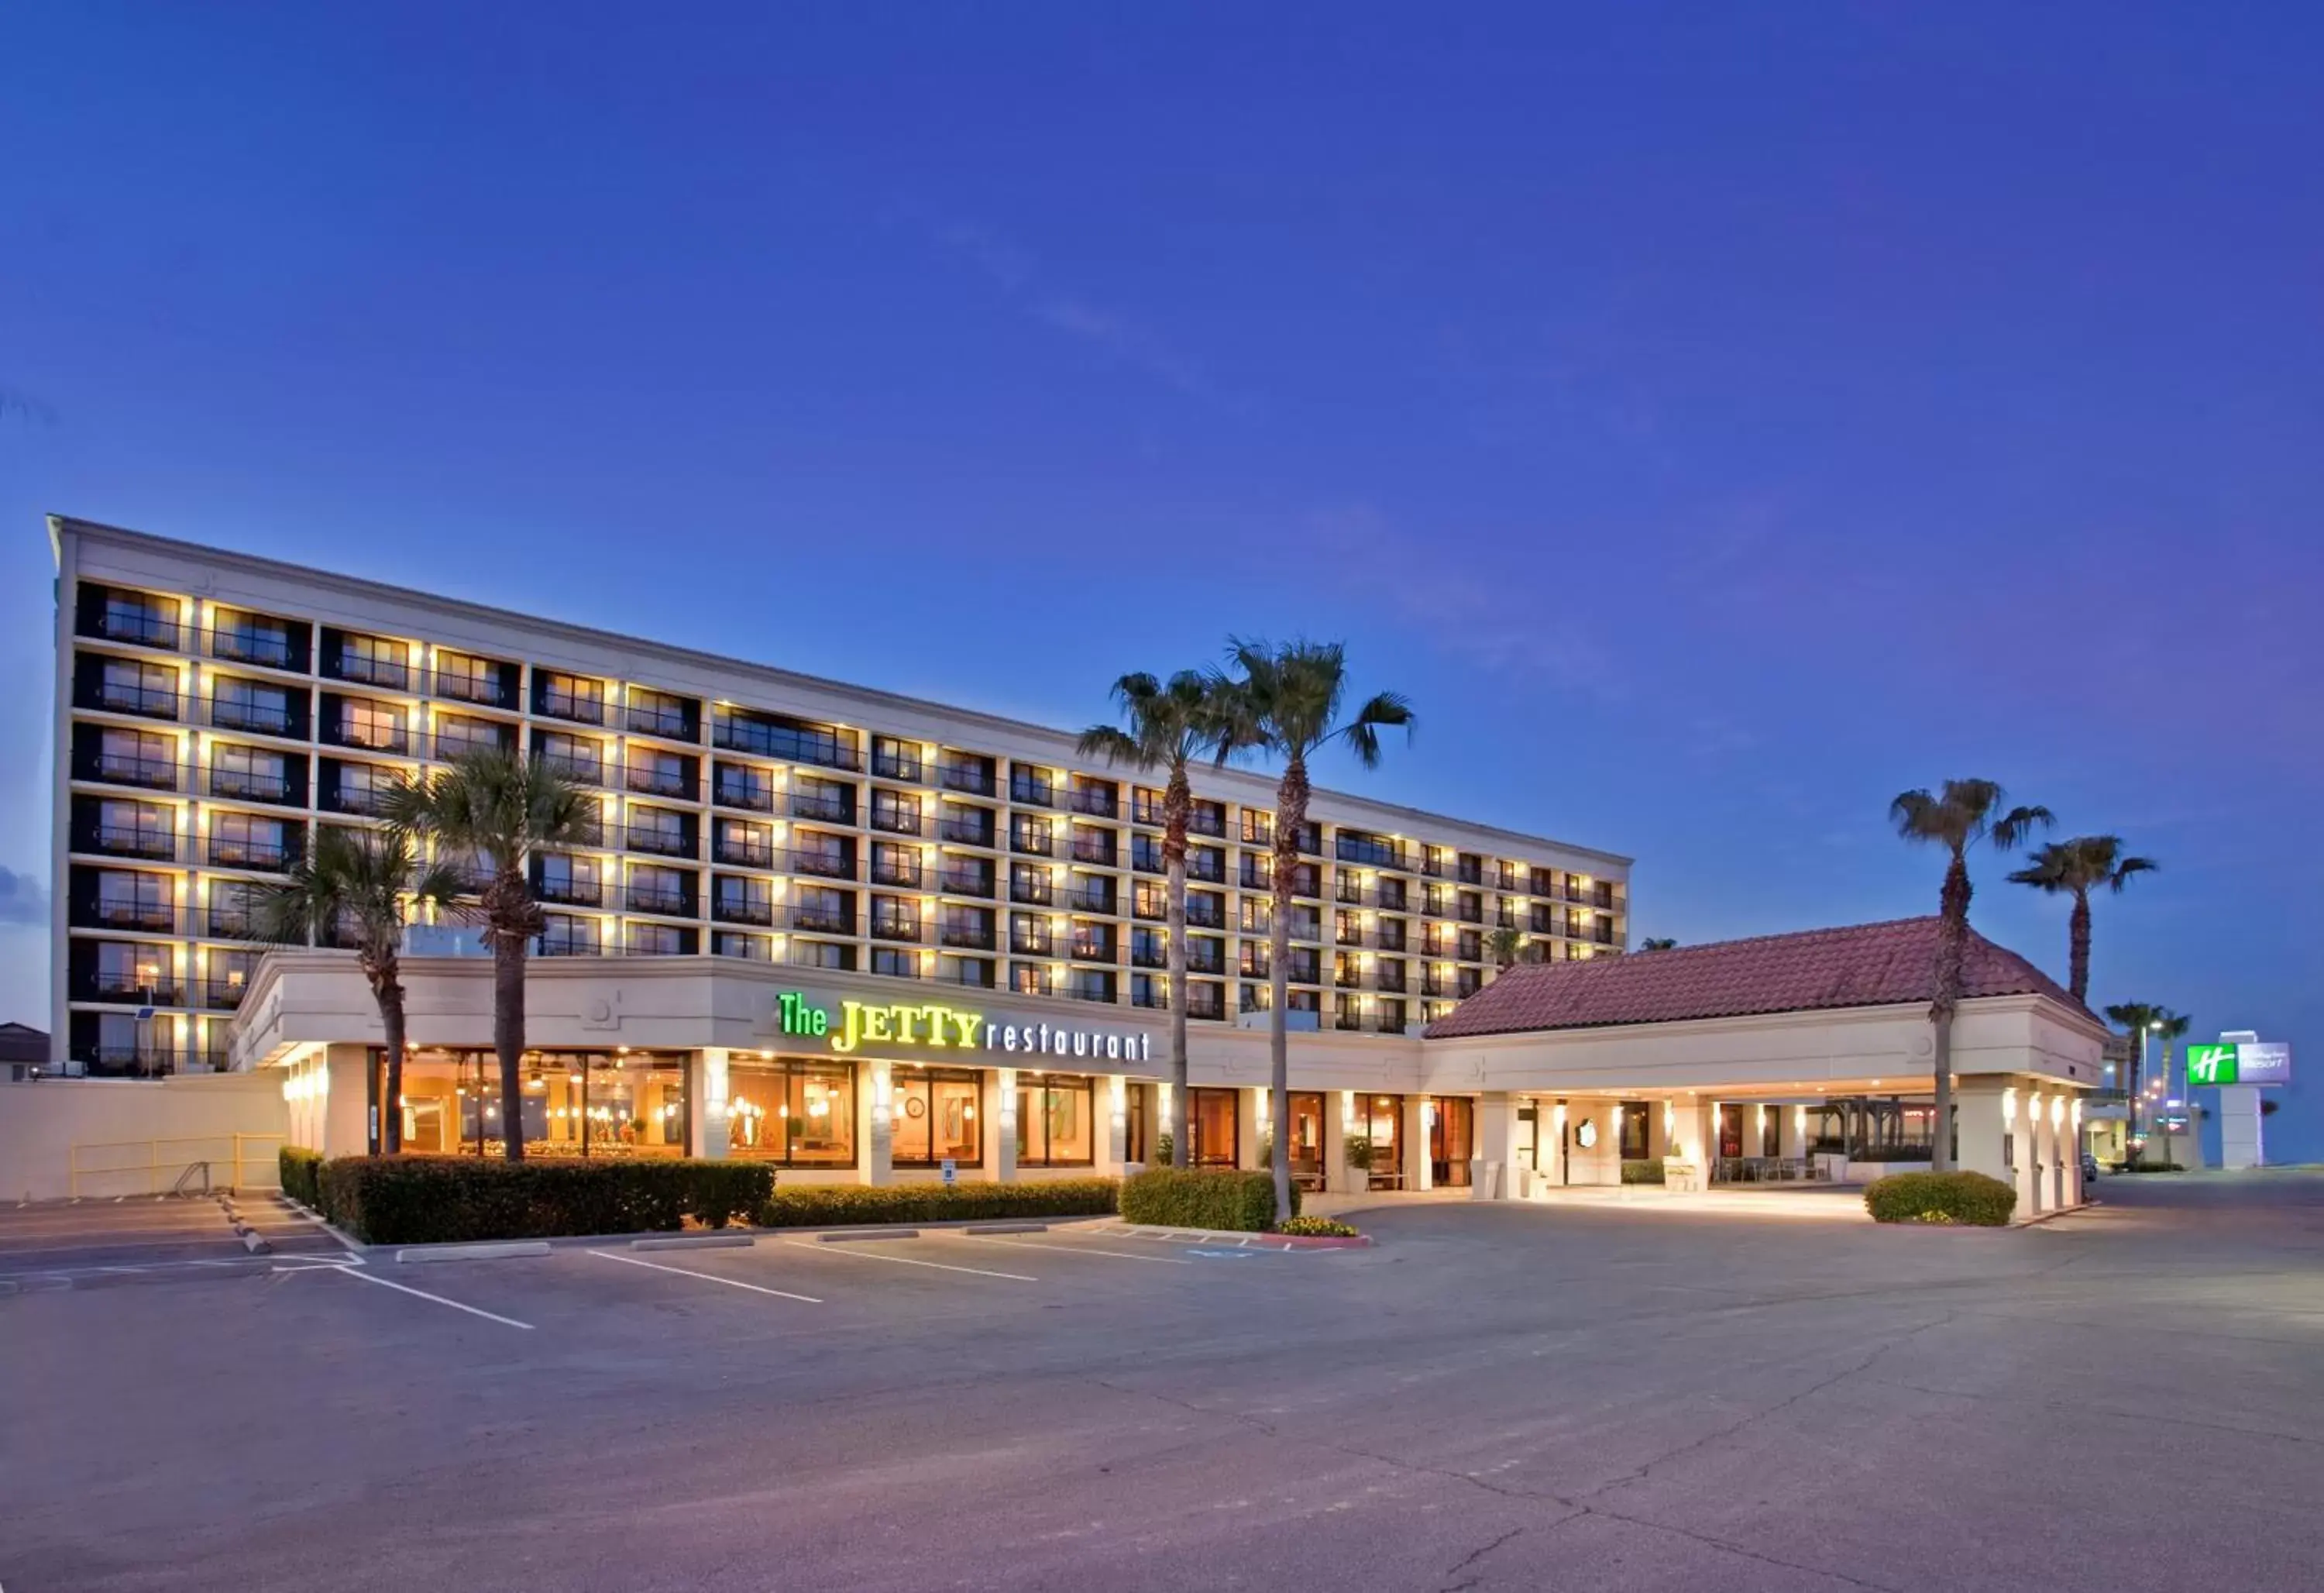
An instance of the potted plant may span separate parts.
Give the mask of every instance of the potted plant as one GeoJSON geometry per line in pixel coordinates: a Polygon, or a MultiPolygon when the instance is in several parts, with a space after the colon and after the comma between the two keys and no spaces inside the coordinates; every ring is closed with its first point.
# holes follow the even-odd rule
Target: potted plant
{"type": "Polygon", "coordinates": [[[1370,1188],[1370,1171],[1373,1159],[1373,1145],[1369,1136],[1350,1135],[1344,1142],[1344,1155],[1351,1192],[1368,1192],[1370,1188]]]}

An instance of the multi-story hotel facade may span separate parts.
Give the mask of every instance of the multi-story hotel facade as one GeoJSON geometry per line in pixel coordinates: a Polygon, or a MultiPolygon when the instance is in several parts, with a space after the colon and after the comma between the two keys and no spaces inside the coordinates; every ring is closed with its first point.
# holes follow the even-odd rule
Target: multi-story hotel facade
{"type": "MultiPolygon", "coordinates": [[[[281,877],[322,825],[370,823],[384,789],[480,745],[516,749],[559,765],[597,798],[600,818],[586,844],[537,857],[532,882],[548,912],[533,987],[575,994],[570,1032],[540,1012],[529,1135],[556,1145],[694,1145],[711,1134],[806,1166],[862,1172],[866,1136],[830,1132],[834,1114],[887,1123],[963,1153],[906,1159],[991,1164],[964,1129],[1013,1065],[995,1123],[1021,1100],[1074,1143],[1047,1163],[1102,1166],[1108,1121],[1127,1136],[1117,1161],[1183,1116],[1214,1160],[1251,1159],[1268,980],[1273,780],[1243,769],[1197,771],[1188,888],[1188,997],[1197,1059],[1246,1080],[1228,1099],[1172,1103],[1155,1094],[1167,996],[1158,780],[1078,757],[1071,734],[860,687],[71,519],[51,519],[58,582],[52,1028],[56,1071],[96,1075],[180,1073],[268,1064],[378,1034],[345,959],[275,955],[348,1033],[308,1033],[254,930],[252,893],[281,877]],[[879,1013],[853,1060],[832,1033],[785,1031],[783,997],[827,1024],[879,1013]],[[974,1063],[914,1078],[908,1099],[885,1064],[974,1063]],[[974,1047],[923,1014],[980,1014],[974,1047]],[[1134,1048],[1096,1069],[1074,1042],[1134,1048]],[[705,1056],[733,1074],[705,1083],[705,1056]]],[[[1322,790],[1312,801],[1291,926],[1292,1071],[1304,1094],[1295,1136],[1319,1167],[1360,1090],[1397,1120],[1371,1137],[1413,1144],[1433,1128],[1444,1170],[1467,1162],[1466,1130],[1415,1104],[1421,1029],[1494,976],[1493,931],[1519,931],[1533,959],[1618,956],[1629,941],[1628,857],[1322,790]]],[[[365,1085],[366,1110],[402,1109],[408,1144],[449,1151],[494,1141],[498,1110],[474,958],[412,958],[414,1061],[398,1107],[365,1085]]]]}

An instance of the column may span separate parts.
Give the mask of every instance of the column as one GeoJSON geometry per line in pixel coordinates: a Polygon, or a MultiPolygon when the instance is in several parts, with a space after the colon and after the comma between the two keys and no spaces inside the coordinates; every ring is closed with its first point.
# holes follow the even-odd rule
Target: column
{"type": "Polygon", "coordinates": [[[2088,1196],[2082,1180],[2083,1120],[2084,1099],[2079,1093],[2066,1099],[2067,1167],[2066,1171],[2068,1204],[2074,1207],[2082,1204],[2088,1196]]]}
{"type": "Polygon", "coordinates": [[[2020,1136],[2021,1196],[2019,1216],[2036,1216],[2050,1209],[2048,1192],[2051,1159],[2043,1139],[2047,1132],[2047,1098],[2037,1089],[2029,1089],[2024,1096],[2024,1115],[2020,1136]]]}
{"type": "Polygon", "coordinates": [[[1433,1100],[1425,1095],[1406,1098],[1404,1130],[1406,1136],[1406,1188],[1424,1190],[1433,1188],[1433,1168],[1430,1156],[1432,1126],[1435,1109],[1433,1100]]]}
{"type": "Polygon", "coordinates": [[[2028,1158],[2027,1149],[2017,1141],[2024,1127],[2018,1115],[2018,1089],[1997,1079],[1956,1079],[1954,1098],[1959,1144],[1958,1170],[1983,1173],[2012,1185],[2019,1192],[2018,1214],[2026,1211],[2024,1189],[2018,1169],[2028,1158]]]}
{"type": "Polygon", "coordinates": [[[1101,1174],[1123,1175],[1128,1159],[1128,1082],[1123,1075],[1100,1076],[1094,1087],[1097,1109],[1103,1113],[1106,1128],[1095,1171],[1101,1174]]]}
{"type": "Polygon", "coordinates": [[[1554,1190],[1566,1186],[1570,1181],[1568,1143],[1571,1109],[1567,1102],[1561,1100],[1548,1104],[1537,1104],[1536,1111],[1545,1114],[1541,1125],[1543,1131],[1538,1158],[1541,1177],[1545,1189],[1554,1190]]]}
{"type": "Polygon", "coordinates": [[[1769,1108],[1780,1112],[1779,1153],[1785,1159],[1800,1160],[1807,1157],[1807,1109],[1804,1106],[1787,1104],[1769,1108]]]}
{"type": "Polygon", "coordinates": [[[320,1128],[318,1148],[327,1157],[365,1155],[369,1145],[369,1106],[366,1085],[371,1047],[362,1043],[332,1043],[310,1077],[320,1128]]]}
{"type": "Polygon", "coordinates": [[[1515,1101],[1507,1092],[1480,1095],[1474,1105],[1475,1153],[1483,1164],[1472,1190],[1472,1199],[1517,1199],[1517,1125],[1515,1101]]]}
{"type": "Polygon", "coordinates": [[[1149,1166],[1168,1167],[1176,1164],[1174,1156],[1162,1154],[1160,1151],[1160,1136],[1167,1134],[1171,1136],[1174,1147],[1182,1130],[1178,1121],[1179,1107],[1174,1084],[1165,1081],[1155,1084],[1156,1122],[1152,1145],[1149,1150],[1149,1166]]]}
{"type": "Polygon", "coordinates": [[[1262,1086],[1236,1090],[1237,1132],[1237,1150],[1236,1165],[1242,1170],[1267,1170],[1271,1164],[1260,1144],[1265,1132],[1265,1101],[1269,1092],[1268,1087],[1262,1086]]]}
{"type": "Polygon", "coordinates": [[[1368,1193],[1370,1187],[1370,1170],[1369,1166],[1360,1168],[1350,1165],[1346,1156],[1346,1142],[1365,1131],[1359,1124],[1368,1124],[1368,1118],[1359,1117],[1360,1092],[1344,1090],[1339,1092],[1339,1123],[1336,1146],[1333,1153],[1342,1181],[1330,1186],[1342,1192],[1355,1194],[1368,1193]]]}
{"type": "Polygon", "coordinates": [[[863,1153],[860,1161],[862,1183],[884,1186],[893,1181],[892,1153],[894,1108],[890,1062],[875,1060],[863,1064],[862,1071],[866,1099],[859,1110],[860,1131],[863,1134],[863,1153]]]}
{"type": "Polygon", "coordinates": [[[996,1109],[991,1114],[987,1162],[997,1182],[1013,1182],[1017,1181],[1018,1095],[1016,1086],[1016,1069],[1007,1068],[996,1070],[996,1109]]]}
{"type": "Polygon", "coordinates": [[[693,1156],[723,1160],[729,1153],[729,1051],[723,1048],[708,1048],[690,1055],[687,1095],[688,1121],[687,1136],[693,1156]]]}

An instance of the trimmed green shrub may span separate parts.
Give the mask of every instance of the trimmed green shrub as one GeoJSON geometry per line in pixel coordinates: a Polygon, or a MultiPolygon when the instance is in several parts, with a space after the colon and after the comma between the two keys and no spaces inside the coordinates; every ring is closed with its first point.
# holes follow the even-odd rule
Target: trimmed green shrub
{"type": "Polygon", "coordinates": [[[920,1183],[873,1186],[849,1184],[784,1187],[760,1204],[758,1225],[770,1227],[897,1224],[1020,1218],[1107,1215],[1116,1211],[1121,1181],[1093,1177],[1016,1183],[981,1181],[954,1184],[920,1183]]]}
{"type": "Polygon", "coordinates": [[[1665,1183],[1665,1164],[1660,1159],[1626,1159],[1621,1162],[1620,1178],[1623,1184],[1658,1185],[1665,1183]]]}
{"type": "Polygon", "coordinates": [[[318,1177],[325,1160],[319,1153],[301,1147],[284,1145],[278,1150],[279,1181],[282,1192],[288,1197],[317,1211],[322,1210],[318,1177]]]}
{"type": "Polygon", "coordinates": [[[323,1165],[318,1181],[322,1210],[368,1244],[406,1244],[560,1236],[678,1229],[689,1216],[715,1226],[764,1205],[773,1190],[773,1170],[760,1162],[616,1158],[590,1159],[536,1158],[518,1163],[462,1156],[342,1157],[323,1165]]]}
{"type": "MultiPolygon", "coordinates": [[[[1265,1172],[1157,1169],[1126,1179],[1121,1186],[1120,1212],[1125,1220],[1148,1225],[1222,1230],[1265,1231],[1275,1220],[1273,1175],[1265,1172]]],[[[1298,1213],[1300,1192],[1295,1183],[1292,1192],[1293,1217],[1298,1213]]]]}
{"type": "Polygon", "coordinates": [[[2117,1172],[2136,1174],[2171,1172],[2181,1172],[2185,1171],[2183,1165],[2172,1162],[2133,1162],[2115,1168],[2117,1172]]]}
{"type": "Polygon", "coordinates": [[[1965,1172],[1910,1172],[1888,1175],[1868,1184],[1864,1194],[1867,1209],[1875,1220],[1885,1223],[1958,1224],[1974,1226],[2006,1226],[2013,1216],[2016,1196],[2011,1185],[1982,1173],[1965,1172]]]}
{"type": "Polygon", "coordinates": [[[1287,1236],[1349,1237],[1360,1236],[1360,1231],[1353,1226],[1333,1218],[1317,1216],[1296,1216],[1277,1226],[1273,1231],[1287,1236]]]}

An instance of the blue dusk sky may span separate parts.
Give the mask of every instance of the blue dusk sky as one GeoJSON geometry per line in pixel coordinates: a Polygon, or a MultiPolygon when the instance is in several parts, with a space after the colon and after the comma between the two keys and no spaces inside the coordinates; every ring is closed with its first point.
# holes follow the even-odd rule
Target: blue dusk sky
{"type": "MultiPolygon", "coordinates": [[[[0,1014],[44,1023],[51,587],[42,513],[57,510],[1079,728],[1118,672],[1212,662],[1229,633],[1344,638],[1359,687],[1408,692],[1423,725],[1370,776],[1334,763],[1322,778],[1379,796],[1637,856],[1634,933],[1699,940],[1932,912],[1941,860],[1895,840],[1885,810],[1899,789],[1981,774],[2165,866],[2098,909],[2093,1002],[2141,999],[2324,1052],[2324,864],[2319,864],[2324,511],[2324,10],[2291,5],[135,5],[27,0],[0,14],[0,639],[11,673],[0,797],[0,1014]]],[[[2067,912],[1978,858],[1977,925],[2064,977],[2067,912]]],[[[2277,1153],[2324,1156],[2324,1084],[2310,1083],[2271,1124],[2277,1153]]]]}

